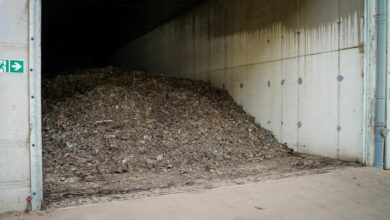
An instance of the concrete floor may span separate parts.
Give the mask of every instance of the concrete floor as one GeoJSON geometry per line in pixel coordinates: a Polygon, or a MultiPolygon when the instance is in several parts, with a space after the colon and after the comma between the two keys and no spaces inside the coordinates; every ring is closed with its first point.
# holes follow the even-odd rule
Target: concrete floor
{"type": "Polygon", "coordinates": [[[170,220],[201,219],[225,220],[232,219],[265,219],[269,220],[294,219],[307,220],[326,219],[381,220],[390,220],[390,171],[378,171],[372,168],[348,168],[323,174],[295,177],[247,185],[224,188],[195,193],[187,193],[103,204],[63,209],[40,215],[6,216],[5,219],[42,220],[53,219],[60,220],[71,219],[84,220],[129,219],[133,220],[164,219],[170,220]]]}

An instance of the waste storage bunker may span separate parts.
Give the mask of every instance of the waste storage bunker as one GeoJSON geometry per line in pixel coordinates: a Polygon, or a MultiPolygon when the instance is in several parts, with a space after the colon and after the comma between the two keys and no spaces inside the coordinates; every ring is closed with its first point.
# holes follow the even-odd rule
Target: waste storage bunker
{"type": "Polygon", "coordinates": [[[239,178],[253,176],[253,180],[259,180],[259,174],[270,175],[269,170],[279,167],[279,175],[305,170],[337,167],[345,164],[331,159],[293,153],[286,146],[299,152],[347,161],[355,161],[379,167],[385,162],[385,130],[377,127],[381,134],[374,143],[374,126],[386,127],[386,122],[375,123],[375,97],[375,82],[377,71],[376,43],[380,45],[373,16],[378,13],[375,1],[353,0],[286,0],[282,1],[230,0],[142,2],[134,1],[54,1],[2,0],[0,4],[0,21],[8,31],[0,33],[0,61],[4,61],[0,73],[0,113],[0,212],[41,208],[44,191],[49,207],[61,207],[118,198],[123,199],[128,192],[136,196],[175,192],[174,186],[181,190],[190,190],[204,187],[203,183],[219,187],[219,181],[229,181],[239,178]],[[169,150],[149,152],[157,147],[147,141],[156,139],[160,141],[158,146],[175,146],[169,150]],[[209,139],[214,141],[215,148],[207,148],[209,139]],[[121,154],[122,146],[128,146],[130,150],[121,154]],[[170,115],[176,107],[181,114],[170,115]],[[107,170],[98,165],[108,163],[107,170]],[[190,146],[186,152],[182,146],[190,146]],[[111,184],[116,187],[104,187],[111,184]]]}

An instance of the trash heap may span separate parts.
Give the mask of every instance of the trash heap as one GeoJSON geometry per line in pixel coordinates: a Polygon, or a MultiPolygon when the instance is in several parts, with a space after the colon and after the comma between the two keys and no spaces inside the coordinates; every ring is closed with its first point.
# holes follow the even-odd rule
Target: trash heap
{"type": "Polygon", "coordinates": [[[220,167],[235,167],[241,164],[258,163],[275,158],[287,157],[292,154],[291,150],[278,142],[271,132],[260,127],[251,116],[247,115],[242,108],[236,104],[226,90],[216,89],[204,82],[173,78],[164,76],[148,75],[143,73],[110,67],[101,69],[81,70],[44,80],[43,89],[43,140],[44,174],[55,174],[67,177],[75,176],[79,177],[106,174],[151,172],[152,173],[188,173],[198,171],[217,172],[220,167]]]}

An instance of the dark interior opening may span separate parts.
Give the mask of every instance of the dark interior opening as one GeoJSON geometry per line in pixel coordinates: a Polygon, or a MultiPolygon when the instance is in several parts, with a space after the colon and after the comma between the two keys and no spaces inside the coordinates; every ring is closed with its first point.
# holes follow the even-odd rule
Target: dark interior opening
{"type": "Polygon", "coordinates": [[[43,182],[44,196],[44,209],[60,208],[106,201],[124,200],[138,193],[149,196],[182,192],[186,190],[215,188],[228,183],[233,185],[307,173],[311,170],[318,172],[352,164],[331,159],[297,153],[278,141],[272,132],[261,127],[254,118],[246,113],[243,107],[238,105],[227,90],[214,88],[209,83],[154,74],[147,74],[122,68],[102,67],[112,65],[111,59],[119,48],[199,4],[203,0],[43,0],[42,62],[43,66],[42,101],[43,182]],[[77,71],[71,69],[87,69],[77,71]]]}
{"type": "Polygon", "coordinates": [[[111,64],[110,59],[117,49],[141,36],[151,30],[163,24],[173,18],[187,11],[194,6],[200,3],[203,0],[166,0],[162,1],[148,0],[43,0],[42,37],[42,58],[43,76],[49,76],[64,70],[76,68],[103,67],[111,64]]]}

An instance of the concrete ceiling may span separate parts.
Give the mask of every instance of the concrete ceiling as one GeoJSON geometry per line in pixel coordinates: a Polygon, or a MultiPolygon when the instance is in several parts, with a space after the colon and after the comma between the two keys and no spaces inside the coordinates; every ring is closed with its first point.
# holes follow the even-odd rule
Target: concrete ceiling
{"type": "Polygon", "coordinates": [[[72,67],[101,66],[108,65],[110,56],[121,46],[131,41],[175,17],[187,11],[204,0],[43,0],[43,63],[44,71],[56,71],[72,67]]]}

